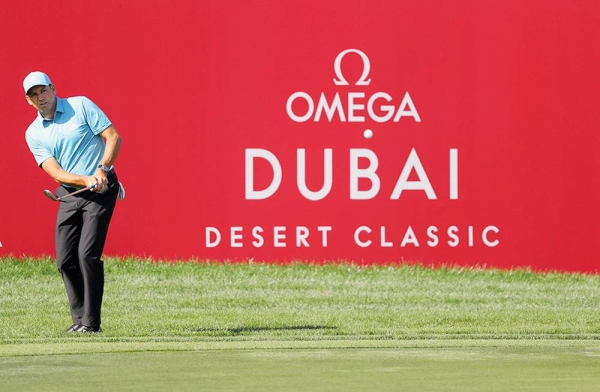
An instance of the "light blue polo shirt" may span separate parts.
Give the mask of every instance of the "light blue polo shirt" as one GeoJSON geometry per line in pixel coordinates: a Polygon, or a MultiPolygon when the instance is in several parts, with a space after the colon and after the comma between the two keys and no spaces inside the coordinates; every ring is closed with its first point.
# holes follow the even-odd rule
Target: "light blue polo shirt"
{"type": "Polygon", "coordinates": [[[57,102],[54,120],[46,120],[39,114],[26,131],[26,141],[39,167],[47,159],[54,157],[65,171],[75,174],[89,176],[94,174],[103,156],[105,148],[104,140],[99,134],[111,125],[110,121],[97,105],[84,96],[63,99],[56,97],[57,102]]]}

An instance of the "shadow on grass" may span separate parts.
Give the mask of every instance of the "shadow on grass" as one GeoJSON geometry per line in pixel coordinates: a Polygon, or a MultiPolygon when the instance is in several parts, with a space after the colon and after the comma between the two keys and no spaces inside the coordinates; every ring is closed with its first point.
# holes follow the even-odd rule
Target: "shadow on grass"
{"type": "Polygon", "coordinates": [[[268,327],[264,326],[228,328],[202,328],[194,329],[193,332],[206,333],[236,334],[258,332],[281,331],[309,330],[335,330],[339,328],[337,327],[318,325],[298,325],[296,326],[268,327]]]}

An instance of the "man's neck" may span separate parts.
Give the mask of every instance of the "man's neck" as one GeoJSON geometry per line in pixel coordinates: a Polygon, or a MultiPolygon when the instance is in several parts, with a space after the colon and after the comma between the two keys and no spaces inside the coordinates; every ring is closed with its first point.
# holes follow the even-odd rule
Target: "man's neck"
{"type": "Polygon", "coordinates": [[[46,120],[52,120],[54,119],[57,106],[57,99],[55,99],[54,103],[49,111],[45,113],[40,111],[41,116],[46,120]]]}

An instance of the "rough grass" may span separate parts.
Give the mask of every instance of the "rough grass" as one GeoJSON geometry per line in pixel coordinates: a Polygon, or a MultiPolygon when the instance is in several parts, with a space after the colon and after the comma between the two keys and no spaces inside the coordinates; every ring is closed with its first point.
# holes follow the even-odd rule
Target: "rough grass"
{"type": "MultiPolygon", "coordinates": [[[[206,341],[217,340],[420,339],[424,338],[453,339],[458,338],[501,339],[597,339],[600,335],[600,277],[596,275],[546,273],[542,274],[524,270],[508,271],[476,269],[442,268],[435,269],[412,265],[381,267],[362,267],[336,264],[322,265],[229,264],[202,262],[160,263],[137,259],[107,259],[106,264],[106,285],[103,318],[104,339],[116,338],[179,339],[206,341]]],[[[46,339],[71,339],[62,332],[70,323],[67,301],[60,278],[51,259],[24,259],[0,258],[0,342],[42,341],[46,339]]]]}

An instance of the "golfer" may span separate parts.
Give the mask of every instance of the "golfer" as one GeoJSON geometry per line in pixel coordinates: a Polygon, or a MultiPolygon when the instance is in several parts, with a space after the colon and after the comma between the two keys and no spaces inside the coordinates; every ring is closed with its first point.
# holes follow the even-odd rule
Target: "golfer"
{"type": "Polygon", "coordinates": [[[121,189],[113,165],[121,147],[121,138],[117,130],[103,112],[88,98],[81,96],[63,99],[56,96],[56,89],[47,74],[37,71],[26,76],[23,83],[27,102],[37,110],[37,116],[26,131],[26,141],[38,165],[59,184],[55,194],[60,197],[85,187],[94,185],[92,189],[61,200],[58,209],[55,234],[56,262],[66,288],[73,323],[65,332],[101,333],[101,309],[104,286],[104,270],[101,258],[110,222],[121,189]]]}

